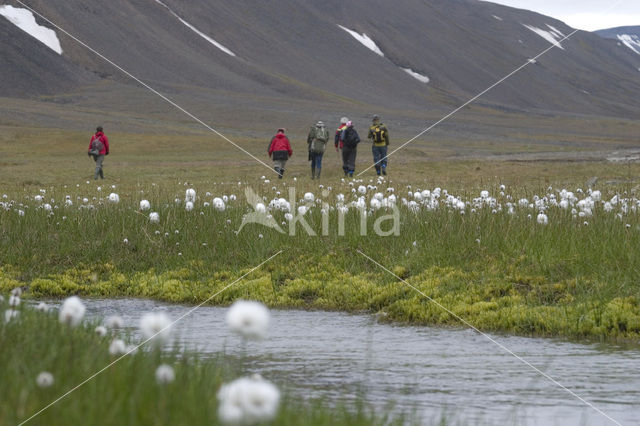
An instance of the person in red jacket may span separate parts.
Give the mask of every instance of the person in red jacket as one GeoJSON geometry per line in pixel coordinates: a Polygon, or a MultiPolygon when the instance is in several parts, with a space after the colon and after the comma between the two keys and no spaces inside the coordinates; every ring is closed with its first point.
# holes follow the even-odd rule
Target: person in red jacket
{"type": "Polygon", "coordinates": [[[285,129],[279,128],[276,134],[272,139],[269,145],[268,154],[273,160],[275,170],[278,174],[280,179],[282,179],[285,169],[286,162],[292,154],[292,149],[289,140],[285,135],[285,129]]]}
{"type": "Polygon", "coordinates": [[[94,176],[94,179],[97,180],[99,175],[104,180],[103,167],[104,156],[109,155],[109,143],[108,139],[104,133],[102,127],[98,126],[95,134],[91,138],[88,150],[88,156],[92,156],[96,164],[94,176]]]}

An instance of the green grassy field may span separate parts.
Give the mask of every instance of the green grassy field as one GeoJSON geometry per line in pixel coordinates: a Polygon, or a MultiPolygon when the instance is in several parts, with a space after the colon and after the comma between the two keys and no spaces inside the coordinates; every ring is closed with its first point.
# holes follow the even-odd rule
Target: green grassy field
{"type": "MultiPolygon", "coordinates": [[[[391,161],[389,180],[377,184],[371,170],[356,182],[342,181],[336,152],[327,151],[322,181],[310,181],[304,160],[293,161],[283,182],[276,180],[269,170],[227,146],[216,156],[198,152],[202,136],[152,138],[159,150],[151,156],[140,148],[152,140],[149,136],[127,135],[128,145],[121,143],[105,161],[105,181],[92,181],[92,161],[85,155],[86,135],[49,131],[50,145],[41,145],[37,129],[15,130],[2,145],[11,154],[3,157],[0,173],[5,209],[0,210],[0,289],[5,291],[18,285],[27,287],[26,297],[62,297],[66,295],[149,297],[168,301],[198,303],[277,252],[282,254],[209,303],[227,304],[238,297],[261,300],[273,307],[339,310],[378,313],[389,320],[422,324],[460,325],[459,321],[359,254],[359,249],[478,328],[520,334],[596,339],[635,340],[640,333],[639,291],[637,280],[640,262],[637,252],[640,235],[636,195],[639,164],[598,161],[455,161],[432,158],[423,161],[404,151],[391,161]],[[352,207],[346,215],[345,236],[337,235],[338,211],[330,211],[328,235],[308,236],[299,225],[295,237],[253,224],[236,234],[244,215],[252,210],[243,193],[249,186],[268,202],[277,195],[287,197],[289,187],[296,188],[298,201],[309,190],[335,208],[337,194],[345,194],[347,203],[357,200],[352,192],[361,185],[377,186],[366,190],[367,207],[377,191],[387,197],[393,187],[399,209],[400,232],[398,236],[379,237],[372,230],[376,218],[389,213],[383,209],[372,211],[366,222],[367,236],[360,236],[360,213],[352,207]],[[440,198],[440,208],[414,211],[400,201],[411,191],[443,187],[466,204],[464,215],[440,198]],[[587,198],[587,181],[596,175],[602,195],[585,218],[578,216],[577,200],[587,198]],[[547,199],[548,226],[536,223],[539,208],[517,206],[520,197],[533,203],[536,196],[547,199]],[[576,192],[576,201],[566,210],[549,204],[552,195],[559,201],[561,188],[576,192]],[[139,201],[146,198],[160,217],[159,223],[150,223],[147,212],[139,211],[139,201]],[[209,205],[214,197],[237,195],[222,213],[209,205]],[[185,189],[194,188],[198,195],[193,211],[184,211],[185,189]],[[487,190],[500,209],[486,205],[473,207],[482,190],[487,190]],[[617,195],[621,202],[607,213],[603,203],[617,195]],[[119,194],[119,204],[107,201],[110,192],[119,194]],[[508,214],[508,204],[513,203],[515,214],[508,214]],[[65,206],[66,196],[74,204],[65,206]],[[48,202],[51,212],[41,208],[48,202]]],[[[322,232],[322,202],[317,202],[305,217],[317,234],[322,232]]],[[[368,164],[370,153],[365,148],[360,155],[360,171],[368,164]]],[[[272,212],[278,223],[286,222],[283,211],[272,212]]],[[[121,134],[111,140],[125,140],[121,134]]]]}

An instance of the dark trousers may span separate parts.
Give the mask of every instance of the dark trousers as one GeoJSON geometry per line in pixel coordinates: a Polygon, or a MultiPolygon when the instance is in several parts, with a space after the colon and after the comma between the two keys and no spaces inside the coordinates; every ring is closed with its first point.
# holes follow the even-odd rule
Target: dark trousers
{"type": "Polygon", "coordinates": [[[319,153],[311,151],[309,153],[309,158],[311,162],[311,169],[313,170],[317,169],[321,169],[322,165],[322,163],[323,153],[319,153]]]}
{"type": "Polygon", "coordinates": [[[357,147],[352,147],[352,148],[344,146],[342,149],[343,168],[344,174],[350,173],[348,174],[353,174],[355,170],[355,164],[357,152],[357,147]]]}
{"type": "Polygon", "coordinates": [[[380,174],[381,169],[386,169],[387,165],[387,146],[377,146],[373,145],[372,150],[373,154],[373,158],[377,174],[380,174]]]}

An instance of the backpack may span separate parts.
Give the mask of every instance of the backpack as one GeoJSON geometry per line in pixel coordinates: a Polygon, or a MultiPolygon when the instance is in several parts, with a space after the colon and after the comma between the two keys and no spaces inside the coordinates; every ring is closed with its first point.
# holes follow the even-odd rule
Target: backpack
{"type": "Polygon", "coordinates": [[[104,145],[100,137],[95,137],[91,142],[91,148],[89,152],[92,155],[99,155],[102,150],[104,149],[104,145]]]}
{"type": "Polygon", "coordinates": [[[381,125],[377,125],[372,129],[373,141],[375,143],[379,143],[386,142],[385,133],[386,133],[386,129],[385,127],[381,125]]]}
{"type": "Polygon", "coordinates": [[[323,127],[312,127],[312,134],[313,132],[312,138],[309,149],[313,152],[318,153],[324,153],[325,151],[327,142],[329,138],[329,134],[327,129],[323,127]]]}
{"type": "Polygon", "coordinates": [[[343,130],[342,137],[343,142],[345,147],[350,148],[355,148],[360,141],[359,136],[357,132],[352,126],[343,130]]]}

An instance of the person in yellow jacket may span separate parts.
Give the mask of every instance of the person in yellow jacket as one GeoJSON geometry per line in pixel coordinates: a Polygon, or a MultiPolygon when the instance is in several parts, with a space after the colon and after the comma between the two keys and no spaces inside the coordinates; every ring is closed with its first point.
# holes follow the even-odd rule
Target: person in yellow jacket
{"type": "Polygon", "coordinates": [[[368,138],[372,143],[372,150],[374,163],[377,175],[387,175],[387,153],[389,142],[389,132],[386,126],[380,121],[380,117],[378,115],[374,115],[372,121],[372,125],[369,130],[368,138]]]}

